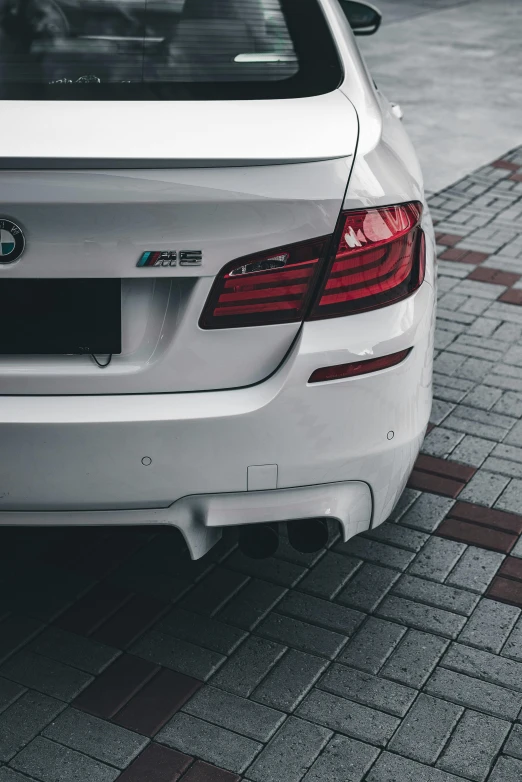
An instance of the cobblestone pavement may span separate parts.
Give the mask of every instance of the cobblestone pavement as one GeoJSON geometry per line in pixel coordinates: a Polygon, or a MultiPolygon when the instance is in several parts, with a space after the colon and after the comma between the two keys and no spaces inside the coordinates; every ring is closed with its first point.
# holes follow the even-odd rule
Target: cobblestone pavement
{"type": "Polygon", "coordinates": [[[522,778],[522,512],[522,153],[520,149],[472,174],[432,199],[441,259],[433,424],[407,489],[391,520],[376,530],[342,545],[333,535],[328,549],[312,556],[297,555],[283,539],[276,557],[259,563],[244,559],[229,539],[200,562],[190,563],[174,530],[0,530],[0,782],[238,782],[458,782],[519,782],[522,778]]]}

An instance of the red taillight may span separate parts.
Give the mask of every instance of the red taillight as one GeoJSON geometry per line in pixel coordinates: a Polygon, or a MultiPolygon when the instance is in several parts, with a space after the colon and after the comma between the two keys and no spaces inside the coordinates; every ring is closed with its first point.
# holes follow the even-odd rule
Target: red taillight
{"type": "Polygon", "coordinates": [[[229,328],[301,321],[304,317],[314,291],[324,256],[328,246],[329,236],[279,248],[260,254],[238,259],[227,265],[216,279],[200,319],[200,327],[204,329],[229,328]]]}
{"type": "Polygon", "coordinates": [[[337,245],[309,318],[318,319],[346,315],[381,307],[406,297],[419,287],[424,277],[424,235],[420,225],[422,206],[418,201],[401,205],[343,212],[336,234],[337,245]]]}
{"type": "Polygon", "coordinates": [[[214,283],[199,322],[202,329],[229,328],[295,322],[353,314],[387,305],[406,297],[418,288],[424,279],[424,235],[420,225],[422,206],[418,201],[400,205],[342,212],[334,237],[328,236],[278,248],[232,261],[220,273],[214,283]]]}
{"type": "Polygon", "coordinates": [[[311,383],[323,382],[348,378],[371,373],[394,366],[402,362],[410,352],[410,348],[396,353],[385,356],[358,362],[349,363],[325,367],[315,370],[310,377],[308,382],[311,383]]]}

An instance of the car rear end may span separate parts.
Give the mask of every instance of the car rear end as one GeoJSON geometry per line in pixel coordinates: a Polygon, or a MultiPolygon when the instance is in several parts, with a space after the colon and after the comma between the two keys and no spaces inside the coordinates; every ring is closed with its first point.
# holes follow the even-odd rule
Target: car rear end
{"type": "Polygon", "coordinates": [[[0,195],[6,226],[18,225],[25,238],[24,254],[0,264],[0,524],[170,524],[182,530],[194,558],[205,554],[225,526],[327,517],[339,521],[345,539],[386,519],[401,494],[426,429],[430,409],[434,299],[433,234],[416,159],[401,125],[368,78],[337,0],[188,0],[171,4],[172,28],[160,2],[145,19],[145,35],[134,34],[142,16],[133,17],[131,28],[92,26],[94,7],[86,2],[86,27],[75,14],[72,34],[66,2],[59,7],[69,33],[34,37],[29,50],[18,44],[0,59],[0,97],[10,124],[1,130],[0,195]]]}

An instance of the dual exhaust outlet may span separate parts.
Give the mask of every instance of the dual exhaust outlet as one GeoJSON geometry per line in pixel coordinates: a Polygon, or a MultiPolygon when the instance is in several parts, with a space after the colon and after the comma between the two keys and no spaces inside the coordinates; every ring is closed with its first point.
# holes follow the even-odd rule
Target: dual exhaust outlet
{"type": "MultiPolygon", "coordinates": [[[[247,556],[254,559],[263,559],[274,555],[277,550],[279,542],[279,527],[278,523],[246,525],[240,528],[239,543],[239,548],[247,556]]],[[[321,549],[327,544],[329,535],[327,520],[323,518],[312,518],[299,520],[287,521],[288,541],[294,549],[302,553],[313,553],[321,549]]]]}

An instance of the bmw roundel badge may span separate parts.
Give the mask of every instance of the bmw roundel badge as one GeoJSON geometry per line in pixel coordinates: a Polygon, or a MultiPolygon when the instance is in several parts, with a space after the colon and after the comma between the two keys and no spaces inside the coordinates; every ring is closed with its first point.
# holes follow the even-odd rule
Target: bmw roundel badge
{"type": "Polygon", "coordinates": [[[14,262],[20,258],[25,248],[25,237],[20,227],[12,221],[4,218],[0,218],[0,264],[9,264],[14,262]]]}

